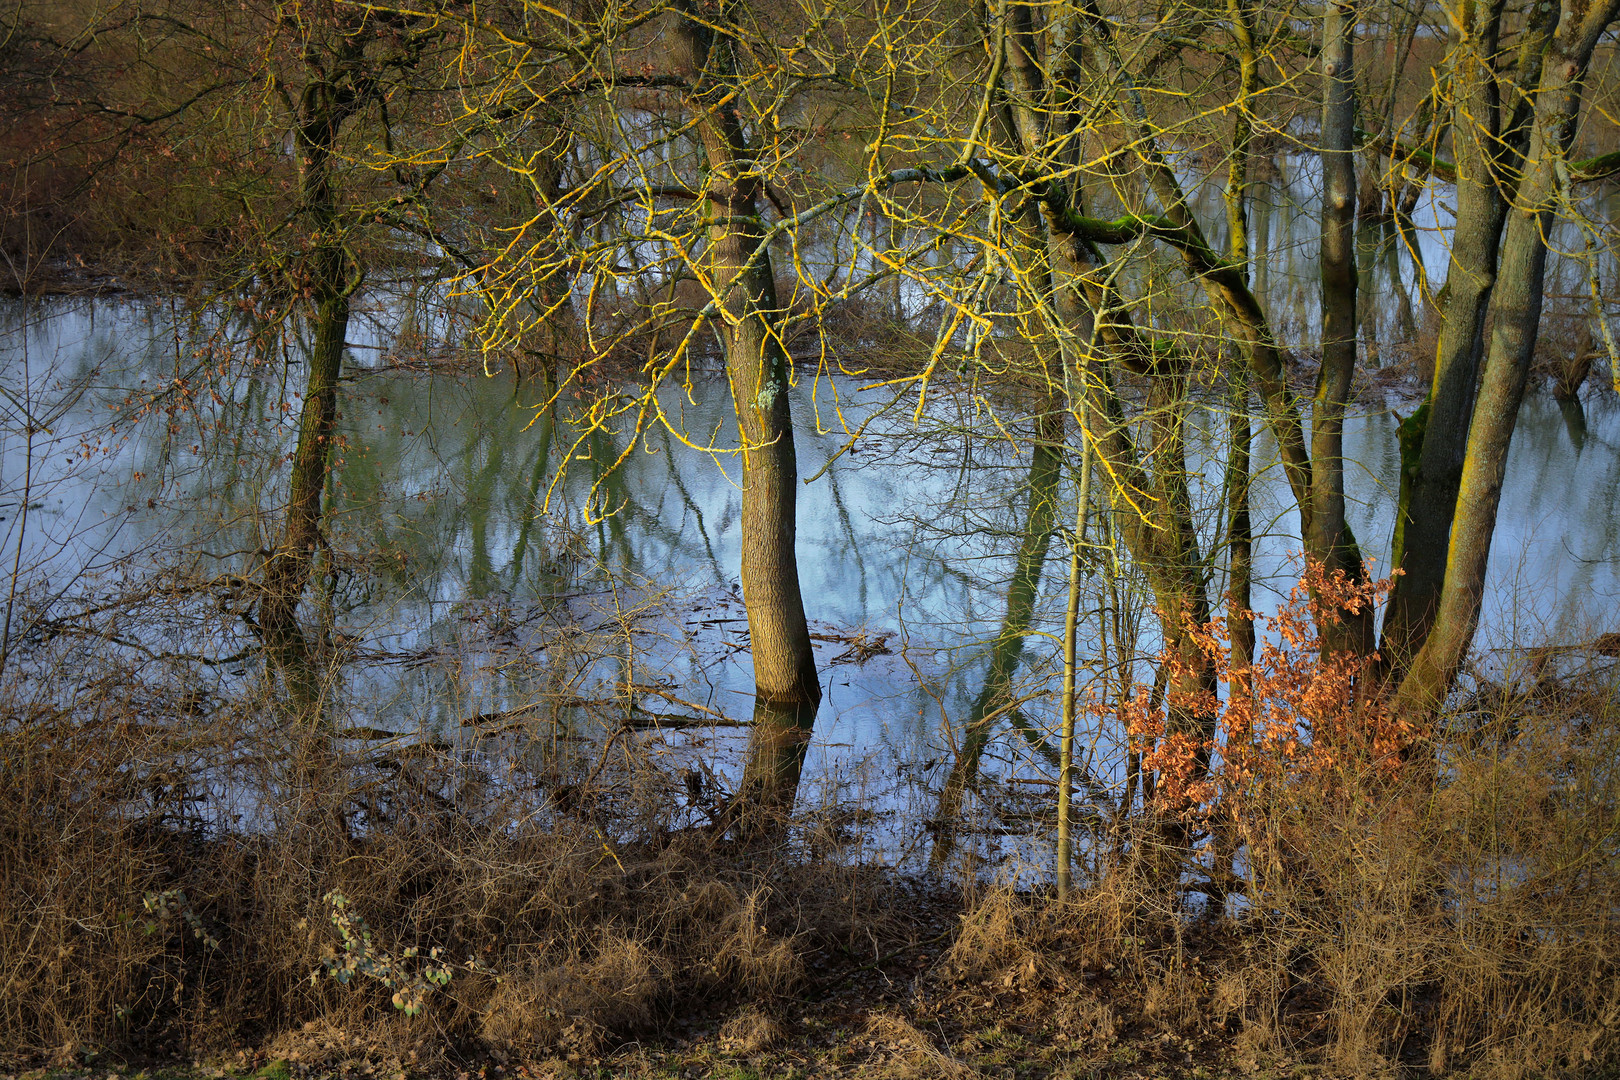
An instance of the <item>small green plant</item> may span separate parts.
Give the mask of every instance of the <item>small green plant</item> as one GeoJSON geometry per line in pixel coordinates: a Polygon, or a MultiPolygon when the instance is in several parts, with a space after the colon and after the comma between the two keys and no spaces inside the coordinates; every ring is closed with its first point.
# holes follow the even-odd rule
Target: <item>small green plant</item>
{"type": "MultiPolygon", "coordinates": [[[[411,971],[408,962],[419,958],[419,949],[408,946],[397,959],[373,945],[371,928],[361,916],[350,911],[348,899],[341,892],[331,891],[322,898],[330,907],[329,918],[342,939],[342,951],[330,953],[323,961],[324,969],[340,983],[346,985],[354,975],[359,974],[375,979],[393,991],[392,1000],[394,1007],[413,1017],[423,1009],[426,998],[434,988],[447,985],[453,976],[450,966],[440,960],[440,950],[436,947],[431,949],[419,972],[411,971]]],[[[311,975],[312,984],[319,977],[317,972],[311,975]]]]}
{"type": "Polygon", "coordinates": [[[1109,1058],[1111,1063],[1121,1065],[1134,1065],[1141,1059],[1141,1052],[1139,1048],[1128,1044],[1119,1046],[1110,1053],[1109,1058]]]}
{"type": "Polygon", "coordinates": [[[251,1080],[291,1080],[292,1074],[289,1061],[284,1058],[278,1058],[266,1064],[254,1074],[251,1080]]]}
{"type": "Polygon", "coordinates": [[[143,926],[145,934],[150,935],[177,917],[183,919],[195,937],[211,950],[219,951],[221,947],[219,940],[207,930],[200,917],[192,908],[183,889],[173,888],[157,892],[146,891],[143,898],[143,906],[150,918],[143,926]]]}

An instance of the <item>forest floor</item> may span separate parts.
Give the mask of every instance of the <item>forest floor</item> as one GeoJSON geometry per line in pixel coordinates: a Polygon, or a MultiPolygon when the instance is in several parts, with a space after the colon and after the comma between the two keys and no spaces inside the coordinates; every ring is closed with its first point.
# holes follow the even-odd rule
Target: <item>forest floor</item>
{"type": "Polygon", "coordinates": [[[73,1062],[0,1072],[0,1080],[539,1080],[700,1080],[815,1080],[822,1077],[874,1080],[1077,1078],[1109,1080],[1410,1076],[1411,1068],[1376,1056],[1322,1066],[1326,1014],[1313,1015],[1308,987],[1281,1011],[1291,1032],[1278,1038],[1220,972],[1249,951],[1236,924],[1194,920],[1174,942],[1132,939],[1145,948],[1115,964],[1050,921],[1035,941],[1012,929],[1009,913],[1035,898],[1004,895],[969,909],[943,894],[905,914],[915,942],[868,958],[825,948],[805,955],[804,979],[766,1004],[729,1000],[674,1003],[637,1040],[580,1025],[543,1054],[527,1055],[478,1047],[453,1050],[399,1027],[310,1023],[256,1047],[239,1047],[187,1060],[134,1061],[77,1050],[73,1062]]]}
{"type": "Polygon", "coordinates": [[[725,1014],[701,1012],[675,1020],[661,1035],[619,1046],[589,1046],[551,1057],[422,1055],[421,1050],[401,1052],[376,1032],[357,1034],[327,1027],[277,1039],[270,1048],[245,1049],[191,1062],[105,1062],[0,1073],[1,1080],[403,1080],[601,1080],[622,1077],[644,1080],[811,1080],[822,1077],[910,1080],[914,1078],[1092,1078],[1100,1080],[1328,1077],[1354,1074],[1313,1065],[1264,1045],[1212,1017],[1199,1029],[1163,1024],[1142,1013],[1143,1001],[1112,997],[1108,980],[1084,989],[920,988],[915,984],[935,957],[920,949],[915,955],[860,972],[835,988],[763,1011],[744,1005],[725,1014]]]}

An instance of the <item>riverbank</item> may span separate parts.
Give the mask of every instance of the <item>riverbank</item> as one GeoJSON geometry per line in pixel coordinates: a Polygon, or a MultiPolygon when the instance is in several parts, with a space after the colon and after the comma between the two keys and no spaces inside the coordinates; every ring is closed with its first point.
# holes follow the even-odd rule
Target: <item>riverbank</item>
{"type": "MultiPolygon", "coordinates": [[[[0,714],[0,1049],[21,1063],[226,1062],[234,1076],[281,1059],[311,1075],[512,1073],[517,1067],[635,1075],[1020,1075],[1189,1075],[1223,1069],[1579,1075],[1616,1054],[1618,700],[1607,648],[1613,454],[1569,455],[1565,424],[1540,401],[1525,406],[1499,532],[1556,602],[1516,607],[1511,578],[1484,608],[1495,651],[1479,651],[1469,686],[1409,756],[1431,772],[1377,769],[1316,739],[1324,701],[1309,645],[1270,681],[1276,723],[1237,765],[1223,752],[1212,795],[1178,823],[1141,787],[1129,715],[1097,700],[1085,719],[1096,791],[1076,819],[1079,892],[1064,903],[1050,895],[1056,766],[1041,733],[1057,731],[1053,576],[1005,739],[998,733],[957,814],[943,796],[985,684],[984,648],[999,632],[1028,464],[980,399],[933,397],[924,424],[842,380],[801,380],[793,403],[801,450],[800,566],[825,694],[792,816],[772,843],[715,835],[744,776],[753,684],[737,567],[737,489],[729,458],[655,427],[644,440],[531,408],[533,384],[406,367],[345,382],[321,585],[312,591],[302,650],[268,637],[253,613],[253,582],[294,429],[284,353],[195,349],[172,312],[91,305],[19,323],[19,399],[51,403],[52,430],[18,447],[28,483],[0,714]],[[1208,896],[1226,898],[1228,922],[1201,919],[1208,896]],[[216,374],[190,382],[184,363],[213,357],[216,374]]],[[[1359,536],[1388,535],[1371,510],[1399,484],[1389,417],[1369,412],[1347,426],[1359,536]]],[[[735,446],[725,383],[698,375],[658,399],[680,431],[735,446]]],[[[1286,524],[1251,552],[1256,582],[1297,582],[1286,524]]],[[[1251,487],[1259,518],[1280,521],[1289,499],[1276,472],[1251,487]]],[[[378,324],[368,328],[378,358],[411,335],[378,324]]],[[[1604,402],[1588,445],[1610,447],[1615,412],[1604,402]]],[[[1224,414],[1190,408],[1193,442],[1224,414]]],[[[1186,461],[1215,476],[1220,456],[1195,448],[1186,461]]]]}
{"type": "MultiPolygon", "coordinates": [[[[44,1066],[0,1075],[6,1080],[329,1080],[442,1078],[448,1080],[800,1080],[825,1077],[853,1080],[916,1080],[923,1077],[1044,1078],[1134,1078],[1321,1077],[1339,1074],[1272,1047],[1232,1013],[1230,1001],[1210,999],[1199,1017],[1144,996],[1132,977],[1117,967],[1053,977],[1051,962],[1042,978],[1010,971],[999,980],[952,977],[950,941],[925,942],[860,965],[858,958],[827,954],[819,985],[789,1002],[694,1011],[670,1017],[666,1030],[634,1041],[584,1039],[543,1054],[457,1053],[441,1044],[361,1027],[319,1023],[264,1047],[234,1049],[188,1061],[127,1061],[109,1053],[77,1065],[44,1066]]],[[[1190,976],[1189,986],[1210,985],[1201,967],[1190,976]]],[[[1220,930],[1208,929],[1209,947],[1219,947],[1220,930]]]]}
{"type": "Polygon", "coordinates": [[[1252,929],[1231,921],[1167,920],[1153,933],[1142,919],[1112,953],[1098,936],[1096,895],[1056,908],[1048,898],[992,889],[971,898],[953,890],[929,890],[843,941],[809,949],[800,954],[801,976],[776,994],[662,1001],[641,1024],[615,1030],[577,1016],[543,1045],[449,1038],[429,1007],[417,1019],[348,1013],[322,1017],[257,1043],[219,1046],[174,1057],[100,1045],[68,1047],[32,1064],[13,1056],[7,1080],[355,1080],[362,1077],[500,1080],[698,1080],[988,1078],[1282,1078],[1397,1074],[1419,1063],[1367,1053],[1350,1058],[1328,1054],[1330,1014],[1309,990],[1280,1012],[1288,1026],[1278,1030],[1248,998],[1239,970],[1256,943],[1252,929]]]}
{"type": "MultiPolygon", "coordinates": [[[[0,1066],[66,1069],[65,1077],[245,1077],[275,1063],[292,1080],[416,1076],[448,1079],[885,1077],[1588,1076],[1620,1059],[1614,748],[1620,741],[1612,672],[1589,668],[1577,682],[1552,680],[1446,718],[1443,783],[1358,777],[1341,769],[1280,788],[1220,829],[1247,840],[1236,874],[1204,848],[1166,844],[1168,822],[1136,818],[1117,850],[1100,822],[1087,827],[1074,894],[996,884],[1027,872],[916,874],[863,857],[861,805],[799,813],[779,832],[745,841],[676,819],[704,818],[702,786],[658,759],[588,753],[575,774],[525,770],[521,756],[482,771],[472,756],[429,745],[364,755],[219,710],[184,727],[139,722],[185,701],[124,701],[127,719],[77,728],[47,714],[17,715],[0,740],[0,958],[0,1066]],[[256,828],[221,824],[252,805],[224,794],[218,776],[261,775],[256,828]]],[[[101,711],[118,710],[111,681],[101,711]]]]}
{"type": "Polygon", "coordinates": [[[131,1053],[127,1046],[65,1046],[52,1055],[0,1063],[0,1080],[604,1080],[918,1080],[924,1078],[1023,1080],[1208,1080],[1444,1076],[1619,1076],[1608,1022],[1578,1033],[1546,1013],[1547,1024],[1507,1047],[1447,1046],[1445,995],[1435,983],[1385,998],[1359,1020],[1393,1039],[1345,1043],[1345,1011],[1302,950],[1272,969],[1255,961],[1276,948],[1275,937],[1253,922],[1176,919],[1151,930],[1138,907],[1127,923],[1136,932],[1105,943],[1095,919],[1107,904],[1096,893],[1059,906],[1046,897],[990,890],[972,898],[935,893],[931,901],[889,911],[882,934],[803,952],[801,977],[775,994],[663,1000],[640,1025],[612,1030],[577,1016],[545,1044],[516,1045],[454,1038],[427,1008],[415,1019],[344,1009],[255,1043],[234,1042],[172,1054],[131,1053]],[[1267,1001],[1279,981],[1290,989],[1267,1001]]]}

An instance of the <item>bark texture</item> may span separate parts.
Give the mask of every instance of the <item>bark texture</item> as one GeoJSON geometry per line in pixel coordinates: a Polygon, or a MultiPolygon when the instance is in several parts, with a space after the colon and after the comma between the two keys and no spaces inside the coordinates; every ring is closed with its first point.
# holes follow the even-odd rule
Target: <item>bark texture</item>
{"type": "Polygon", "coordinates": [[[1541,60],[1528,147],[1516,195],[1508,212],[1491,306],[1492,315],[1482,383],[1470,426],[1447,552],[1444,580],[1432,626],[1393,697],[1392,706],[1403,713],[1423,713],[1439,706],[1466,659],[1478,623],[1491,544],[1512,437],[1538,335],[1547,255],[1547,237],[1556,213],[1567,200],[1571,176],[1567,161],[1584,88],[1586,70],[1599,37],[1620,12],[1620,0],[1607,0],[1566,10],[1541,60]]]}
{"type": "MultiPolygon", "coordinates": [[[[1354,147],[1355,117],[1354,37],[1356,13],[1348,4],[1334,3],[1326,9],[1322,55],[1323,94],[1322,137],[1323,204],[1321,214],[1321,254],[1322,360],[1313,403],[1311,433],[1310,513],[1305,524],[1306,551],[1326,568],[1360,579],[1359,554],[1345,517],[1343,438],[1344,417],[1357,360],[1356,183],[1354,147]]],[[[1325,619],[1320,629],[1325,653],[1371,654],[1374,648],[1372,619],[1341,612],[1338,617],[1325,619]]]]}
{"type": "MultiPolygon", "coordinates": [[[[1403,428],[1403,465],[1409,456],[1397,518],[1392,564],[1405,572],[1397,580],[1386,613],[1380,649],[1387,678],[1398,679],[1426,637],[1435,617],[1447,570],[1449,538],[1466,456],[1484,347],[1484,328],[1495,283],[1502,236],[1528,129],[1529,110],[1526,97],[1507,103],[1505,120],[1499,64],[1502,4],[1470,4],[1462,9],[1467,22],[1453,28],[1451,85],[1456,98],[1453,143],[1457,212],[1444,291],[1434,373],[1425,406],[1403,428]]],[[[1541,49],[1557,12],[1549,0],[1540,0],[1533,9],[1515,85],[1531,85],[1540,67],[1541,49]]]]}
{"type": "Polygon", "coordinates": [[[799,771],[784,758],[784,748],[797,747],[798,758],[822,696],[801,593],[796,557],[796,493],[798,474],[789,396],[790,361],[776,327],[780,315],[771,260],[762,246],[763,227],[759,209],[762,184],[739,115],[728,99],[735,82],[731,41],[684,5],[673,19],[678,64],[693,75],[695,91],[690,100],[709,166],[710,231],[707,268],[718,304],[716,328],[723,343],[726,370],[742,440],[743,486],[741,580],[750,633],[757,703],[751,758],[745,778],[744,802],[789,806],[799,771]]]}

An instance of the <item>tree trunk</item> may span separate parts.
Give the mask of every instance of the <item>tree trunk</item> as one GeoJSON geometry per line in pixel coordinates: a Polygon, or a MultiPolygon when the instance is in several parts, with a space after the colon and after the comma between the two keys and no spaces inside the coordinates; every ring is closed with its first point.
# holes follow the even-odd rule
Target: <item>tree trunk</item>
{"type": "Polygon", "coordinates": [[[1250,262],[1247,190],[1249,182],[1251,145],[1253,137],[1253,121],[1250,102],[1258,88],[1259,62],[1255,46],[1254,14],[1247,0],[1227,0],[1233,43],[1239,63],[1239,80],[1227,182],[1223,193],[1228,225],[1228,250],[1230,259],[1247,275],[1250,262]]]}
{"type": "Polygon", "coordinates": [[[1605,0],[1586,9],[1581,19],[1570,13],[1556,31],[1541,70],[1524,170],[1503,237],[1499,277],[1493,293],[1491,327],[1483,381],[1471,424],[1448,547],[1444,581],[1433,626],[1391,701],[1395,710],[1411,715],[1438,708],[1467,657],[1482,606],[1489,553],[1512,437],[1538,334],[1547,252],[1547,236],[1560,205],[1568,199],[1569,174],[1565,163],[1580,105],[1586,69],[1599,36],[1620,10],[1620,0],[1605,0]]]}
{"type": "Polygon", "coordinates": [[[313,248],[307,264],[314,303],[312,348],[310,352],[298,435],[289,477],[289,494],[281,541],[266,568],[259,618],[272,659],[284,673],[298,713],[314,718],[321,692],[307,643],[297,623],[296,613],[308,583],[316,551],[323,542],[324,497],[334,440],[338,387],[353,294],[360,284],[360,273],[345,245],[332,174],[332,154],[338,131],[353,109],[327,77],[313,77],[303,93],[294,138],[299,163],[301,212],[313,232],[313,248]]]}
{"type": "Polygon", "coordinates": [[[690,107],[702,118],[698,125],[709,166],[710,240],[708,259],[719,309],[717,327],[724,346],[726,370],[741,435],[743,467],[741,580],[750,633],[757,703],[755,728],[743,794],[761,804],[790,807],[798,769],[783,767],[783,747],[804,742],[822,696],[801,594],[796,558],[796,491],[798,476],[789,397],[790,361],[775,327],[779,314],[771,260],[761,246],[760,183],[737,111],[725,98],[735,79],[730,40],[691,17],[684,4],[676,16],[675,35],[685,55],[677,59],[697,80],[690,107]]]}
{"type": "MultiPolygon", "coordinates": [[[[1446,576],[1448,542],[1466,455],[1484,345],[1483,331],[1496,277],[1499,249],[1513,185],[1503,166],[1516,157],[1511,148],[1522,139],[1522,118],[1502,133],[1500,87],[1495,70],[1503,6],[1485,4],[1473,9],[1473,24],[1452,30],[1452,86],[1457,99],[1453,131],[1457,208],[1441,314],[1434,373],[1425,406],[1403,426],[1403,449],[1413,452],[1397,510],[1392,563],[1401,570],[1387,608],[1379,651],[1387,680],[1398,680],[1431,627],[1446,576]]],[[[1542,5],[1532,12],[1542,20],[1531,27],[1531,36],[1545,38],[1552,9],[1542,5]]]]}
{"type": "MultiPolygon", "coordinates": [[[[1497,280],[1497,263],[1510,200],[1518,184],[1533,111],[1523,88],[1511,102],[1502,101],[1502,77],[1497,71],[1503,11],[1500,3],[1470,7],[1473,24],[1452,31],[1453,85],[1457,99],[1451,134],[1456,181],[1456,225],[1452,234],[1452,254],[1440,300],[1440,336],[1428,398],[1403,427],[1403,482],[1395,519],[1394,565],[1401,568],[1385,616],[1379,649],[1386,685],[1397,684],[1434,623],[1447,573],[1452,528],[1476,404],[1487,314],[1497,280]]],[[[1558,10],[1547,2],[1531,6],[1512,87],[1535,86],[1544,69],[1544,46],[1554,31],[1558,10]]]]}
{"type": "Polygon", "coordinates": [[[1248,677],[1245,672],[1253,663],[1256,638],[1252,609],[1253,540],[1251,514],[1251,447],[1253,435],[1249,411],[1250,401],[1246,380],[1239,380],[1231,396],[1231,413],[1228,425],[1229,454],[1225,482],[1228,556],[1227,627],[1230,648],[1229,665],[1233,693],[1246,692],[1248,677]]]}
{"type": "MultiPolygon", "coordinates": [[[[1082,563],[1082,551],[1086,543],[1092,469],[1090,440],[1087,432],[1088,416],[1083,393],[1070,403],[1077,422],[1081,451],[1074,531],[1070,544],[1070,564],[1063,646],[1063,671],[1057,813],[1056,882],[1059,899],[1067,898],[1071,887],[1073,853],[1071,816],[1077,712],[1078,638],[1082,563]]],[[[1084,386],[1087,365],[1082,363],[1078,376],[1079,388],[1084,386]]]]}
{"type": "MultiPolygon", "coordinates": [[[[1359,553],[1349,533],[1345,513],[1343,442],[1344,417],[1357,360],[1357,287],[1355,225],[1356,218],[1354,33],[1357,14],[1348,4],[1335,2],[1326,8],[1321,59],[1323,73],[1321,259],[1322,359],[1313,405],[1311,431],[1311,510],[1306,525],[1305,550],[1329,572],[1340,571],[1360,580],[1359,553]]],[[[1324,654],[1370,655],[1374,647],[1372,619],[1337,611],[1319,626],[1324,654]]]]}

